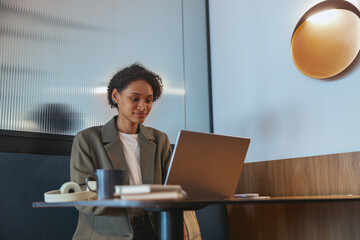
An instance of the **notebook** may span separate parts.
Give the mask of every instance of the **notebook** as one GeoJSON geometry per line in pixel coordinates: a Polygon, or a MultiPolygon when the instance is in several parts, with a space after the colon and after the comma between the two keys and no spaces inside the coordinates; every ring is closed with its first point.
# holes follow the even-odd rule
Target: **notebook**
{"type": "Polygon", "coordinates": [[[236,137],[196,132],[181,130],[178,135],[169,168],[166,178],[165,185],[180,185],[186,192],[189,199],[219,199],[232,198],[235,192],[240,176],[250,142],[249,138],[236,137]]]}

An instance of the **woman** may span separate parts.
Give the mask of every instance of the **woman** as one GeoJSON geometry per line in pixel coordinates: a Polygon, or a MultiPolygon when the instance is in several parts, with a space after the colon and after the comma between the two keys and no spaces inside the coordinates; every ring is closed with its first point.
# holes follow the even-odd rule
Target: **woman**
{"type": "MultiPolygon", "coordinates": [[[[108,101],[110,106],[118,108],[118,115],[102,126],[93,127],[80,132],[74,137],[70,163],[71,181],[83,184],[88,175],[94,173],[96,169],[126,169],[128,184],[163,184],[171,157],[171,148],[167,135],[160,131],[142,125],[152,108],[153,103],[162,95],[162,82],[159,76],[138,64],[134,64],[119,71],[111,80],[108,87],[108,101]]],[[[157,239],[156,228],[156,217],[139,210],[98,207],[78,207],[79,213],[78,225],[73,239],[157,239]]],[[[186,224],[186,232],[185,236],[195,240],[199,234],[196,218],[192,218],[195,224],[186,224]]]]}

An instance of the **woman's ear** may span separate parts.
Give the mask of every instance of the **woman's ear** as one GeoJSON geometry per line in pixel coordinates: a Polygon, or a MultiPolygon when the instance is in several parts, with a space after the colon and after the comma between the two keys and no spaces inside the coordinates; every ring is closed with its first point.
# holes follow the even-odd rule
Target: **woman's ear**
{"type": "Polygon", "coordinates": [[[112,96],[112,101],[113,99],[114,104],[118,104],[118,93],[117,89],[113,89],[111,96],[112,96]]]}

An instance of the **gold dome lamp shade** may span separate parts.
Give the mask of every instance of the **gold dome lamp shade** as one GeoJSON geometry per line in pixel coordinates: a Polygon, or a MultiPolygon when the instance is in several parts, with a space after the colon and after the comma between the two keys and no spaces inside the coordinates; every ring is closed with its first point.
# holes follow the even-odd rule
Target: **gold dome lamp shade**
{"type": "Polygon", "coordinates": [[[304,74],[312,78],[323,79],[330,78],[339,74],[349,67],[356,58],[360,49],[360,11],[353,5],[347,1],[327,0],[316,5],[303,15],[295,28],[291,41],[291,53],[295,66],[304,74]]]}

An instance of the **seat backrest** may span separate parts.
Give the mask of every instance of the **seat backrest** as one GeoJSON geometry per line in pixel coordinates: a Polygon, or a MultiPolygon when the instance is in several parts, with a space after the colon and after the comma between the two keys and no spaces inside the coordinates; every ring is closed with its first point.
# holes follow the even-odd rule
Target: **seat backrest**
{"type": "Polygon", "coordinates": [[[196,214],[200,229],[201,233],[202,239],[209,240],[229,240],[229,231],[227,213],[226,206],[220,205],[214,205],[212,206],[208,206],[202,209],[196,211],[196,214]]]}
{"type": "MultiPolygon", "coordinates": [[[[38,155],[30,154],[4,153],[0,153],[0,167],[1,171],[0,178],[0,239],[6,239],[49,240],[47,239],[58,240],[71,239],[77,225],[78,213],[75,208],[32,208],[32,202],[43,201],[43,194],[48,191],[52,190],[59,189],[63,183],[69,181],[69,156],[38,155]]],[[[214,239],[229,239],[226,209],[226,206],[209,206],[196,212],[203,239],[211,240],[214,239]]]]}
{"type": "Polygon", "coordinates": [[[1,171],[0,178],[0,239],[19,239],[36,240],[47,239],[58,240],[71,239],[77,225],[78,213],[75,208],[32,208],[32,202],[43,201],[43,194],[48,191],[59,189],[63,183],[69,181],[69,156],[56,156],[27,154],[5,153],[0,153],[0,167],[1,171]]]}

